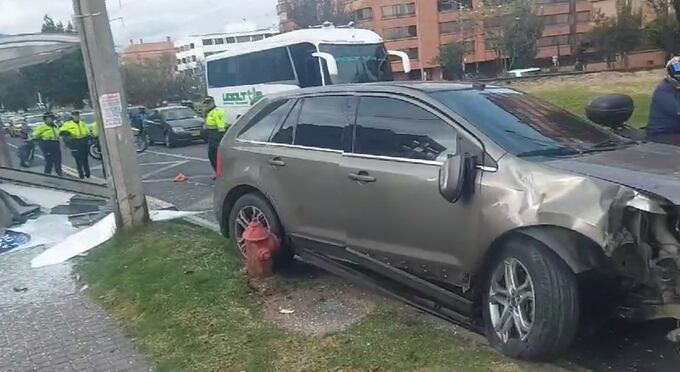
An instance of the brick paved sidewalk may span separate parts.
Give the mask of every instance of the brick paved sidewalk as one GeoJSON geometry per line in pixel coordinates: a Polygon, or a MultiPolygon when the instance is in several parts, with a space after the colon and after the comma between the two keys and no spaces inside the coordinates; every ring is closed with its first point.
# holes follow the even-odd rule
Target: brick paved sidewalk
{"type": "Polygon", "coordinates": [[[79,291],[84,283],[78,283],[72,276],[72,265],[68,263],[35,269],[30,268],[30,260],[45,248],[36,248],[0,255],[0,371],[150,371],[148,363],[133,347],[106,312],[79,291]]]}

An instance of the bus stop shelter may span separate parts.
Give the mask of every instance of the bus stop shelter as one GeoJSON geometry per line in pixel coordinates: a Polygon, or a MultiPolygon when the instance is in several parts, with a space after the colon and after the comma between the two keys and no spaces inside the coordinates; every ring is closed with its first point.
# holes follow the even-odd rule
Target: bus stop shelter
{"type": "MultiPolygon", "coordinates": [[[[60,57],[64,54],[76,49],[80,46],[80,40],[78,35],[52,34],[36,33],[38,34],[31,34],[9,35],[0,36],[0,73],[9,73],[26,66],[48,62],[60,57]]],[[[12,165],[9,149],[6,143],[4,133],[0,134],[0,166],[5,167],[11,167],[12,165]]]]}

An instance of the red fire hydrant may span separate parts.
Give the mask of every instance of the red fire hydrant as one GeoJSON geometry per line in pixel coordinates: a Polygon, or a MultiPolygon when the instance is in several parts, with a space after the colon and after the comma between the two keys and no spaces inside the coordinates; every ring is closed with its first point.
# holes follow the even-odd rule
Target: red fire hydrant
{"type": "Polygon", "coordinates": [[[257,279],[262,279],[272,275],[273,273],[274,254],[280,245],[280,239],[267,228],[258,221],[252,221],[246,228],[242,236],[245,242],[246,252],[246,269],[250,278],[257,279]]]}

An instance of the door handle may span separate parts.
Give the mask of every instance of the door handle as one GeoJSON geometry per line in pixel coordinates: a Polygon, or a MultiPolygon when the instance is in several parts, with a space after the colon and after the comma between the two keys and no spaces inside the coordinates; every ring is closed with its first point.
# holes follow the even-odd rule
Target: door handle
{"type": "Polygon", "coordinates": [[[275,167],[282,167],[286,165],[285,161],[278,157],[276,157],[269,160],[269,164],[275,167]]]}
{"type": "Polygon", "coordinates": [[[376,178],[372,176],[370,176],[368,172],[364,171],[361,171],[357,173],[350,173],[349,172],[348,177],[353,180],[364,183],[368,183],[375,182],[376,178]]]}

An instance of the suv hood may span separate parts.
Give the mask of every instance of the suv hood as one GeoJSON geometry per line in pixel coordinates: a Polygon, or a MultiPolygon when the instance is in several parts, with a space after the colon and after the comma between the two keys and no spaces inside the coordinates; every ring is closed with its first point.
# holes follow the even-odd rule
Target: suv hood
{"type": "Polygon", "coordinates": [[[612,151],[605,151],[572,158],[562,158],[549,161],[545,165],[583,175],[608,181],[633,188],[640,191],[653,194],[666,199],[676,205],[680,205],[680,147],[653,143],[646,143],[612,151]]]}

